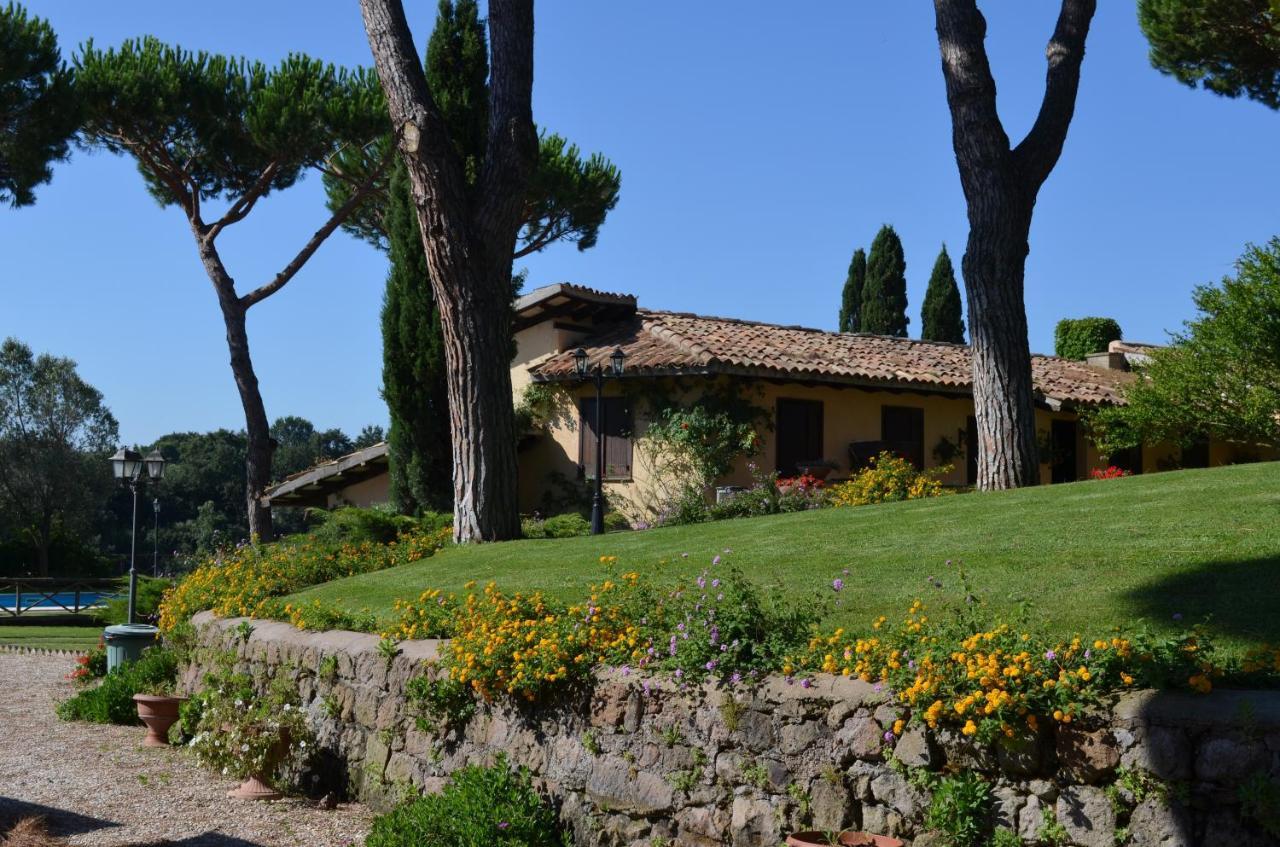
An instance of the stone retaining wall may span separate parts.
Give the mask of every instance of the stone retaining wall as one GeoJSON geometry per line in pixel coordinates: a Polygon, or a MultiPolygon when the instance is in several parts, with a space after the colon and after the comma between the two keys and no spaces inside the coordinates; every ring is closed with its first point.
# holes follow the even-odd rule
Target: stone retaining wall
{"type": "Polygon", "coordinates": [[[1047,730],[1036,740],[983,747],[955,734],[909,730],[892,746],[883,737],[897,715],[872,685],[837,677],[824,677],[807,689],[775,678],[750,691],[705,686],[680,693],[670,683],[611,671],[600,674],[593,691],[569,702],[526,709],[505,705],[482,708],[464,729],[439,737],[418,730],[405,697],[406,683],[437,655],[437,642],[405,642],[393,660],[380,653],[376,636],[342,632],[307,633],[282,623],[257,621],[247,642],[234,631],[239,622],[205,615],[196,616],[201,647],[182,684],[191,691],[218,651],[232,649],[256,678],[285,673],[296,679],[325,757],[316,772],[326,786],[375,804],[391,802],[406,791],[436,791],[455,768],[503,754],[532,770],[561,805],[561,815],[578,845],[777,845],[791,829],[855,827],[902,837],[919,845],[944,843],[922,829],[929,796],[918,787],[922,771],[978,770],[994,783],[996,820],[1033,844],[1049,811],[1077,847],[1114,847],[1123,836],[1139,847],[1215,844],[1264,845],[1280,843],[1257,824],[1256,815],[1280,816],[1280,692],[1223,692],[1206,695],[1136,691],[1086,728],[1047,730]],[[1240,798],[1269,783],[1272,796],[1255,815],[1246,814],[1240,798]]]}

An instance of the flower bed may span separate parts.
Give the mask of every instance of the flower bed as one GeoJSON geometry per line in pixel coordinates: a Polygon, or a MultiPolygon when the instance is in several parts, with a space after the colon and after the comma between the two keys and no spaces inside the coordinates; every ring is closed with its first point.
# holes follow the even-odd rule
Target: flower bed
{"type": "MultiPolygon", "coordinates": [[[[199,611],[210,610],[222,616],[283,617],[296,616],[300,622],[323,615],[326,610],[305,609],[297,612],[274,599],[326,581],[406,564],[432,555],[451,540],[450,528],[429,530],[411,530],[384,544],[373,540],[336,542],[316,535],[294,536],[269,545],[245,545],[211,555],[164,596],[160,609],[160,629],[167,631],[199,611]]],[[[329,624],[336,623],[331,614],[322,621],[329,624]]]]}

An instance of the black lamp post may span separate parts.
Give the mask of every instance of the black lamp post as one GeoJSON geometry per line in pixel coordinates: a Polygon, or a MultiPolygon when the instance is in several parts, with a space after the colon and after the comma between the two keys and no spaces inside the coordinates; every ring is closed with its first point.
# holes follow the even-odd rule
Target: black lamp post
{"type": "Polygon", "coordinates": [[[159,577],[158,566],[158,531],[160,508],[160,499],[157,497],[153,499],[154,520],[153,539],[153,577],[159,577]]]}
{"type": "Polygon", "coordinates": [[[132,624],[136,623],[136,549],[138,496],[140,489],[144,488],[148,480],[158,483],[163,477],[166,461],[159,450],[153,450],[144,458],[136,451],[122,447],[110,460],[112,464],[114,478],[129,485],[133,495],[133,511],[129,578],[128,617],[127,623],[132,624]]]}
{"type": "Polygon", "coordinates": [[[603,493],[602,488],[605,448],[603,400],[603,390],[606,377],[621,377],[624,369],[625,354],[620,348],[616,348],[609,357],[609,366],[607,372],[603,362],[591,367],[587,351],[581,347],[574,352],[575,372],[580,380],[593,379],[596,389],[595,430],[597,439],[595,463],[595,475],[590,533],[594,535],[603,534],[603,493]]]}

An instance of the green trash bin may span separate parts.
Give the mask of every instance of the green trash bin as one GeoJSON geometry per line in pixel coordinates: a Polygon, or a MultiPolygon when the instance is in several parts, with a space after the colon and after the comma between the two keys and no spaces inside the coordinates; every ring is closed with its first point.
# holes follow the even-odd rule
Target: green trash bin
{"type": "Polygon", "coordinates": [[[108,673],[123,664],[137,660],[144,649],[155,644],[158,636],[158,630],[155,626],[143,624],[124,624],[110,626],[105,629],[104,640],[106,648],[108,673]]]}

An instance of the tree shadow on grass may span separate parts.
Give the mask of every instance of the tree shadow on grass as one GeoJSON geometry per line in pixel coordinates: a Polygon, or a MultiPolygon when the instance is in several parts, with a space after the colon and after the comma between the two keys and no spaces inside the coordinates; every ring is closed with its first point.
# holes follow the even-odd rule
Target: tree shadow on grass
{"type": "Polygon", "coordinates": [[[1158,576],[1124,593],[1123,599],[1135,618],[1143,618],[1162,629],[1174,630],[1210,618],[1212,633],[1227,637],[1238,646],[1247,648],[1265,643],[1280,644],[1280,553],[1246,559],[1205,562],[1192,568],[1158,576]]]}

